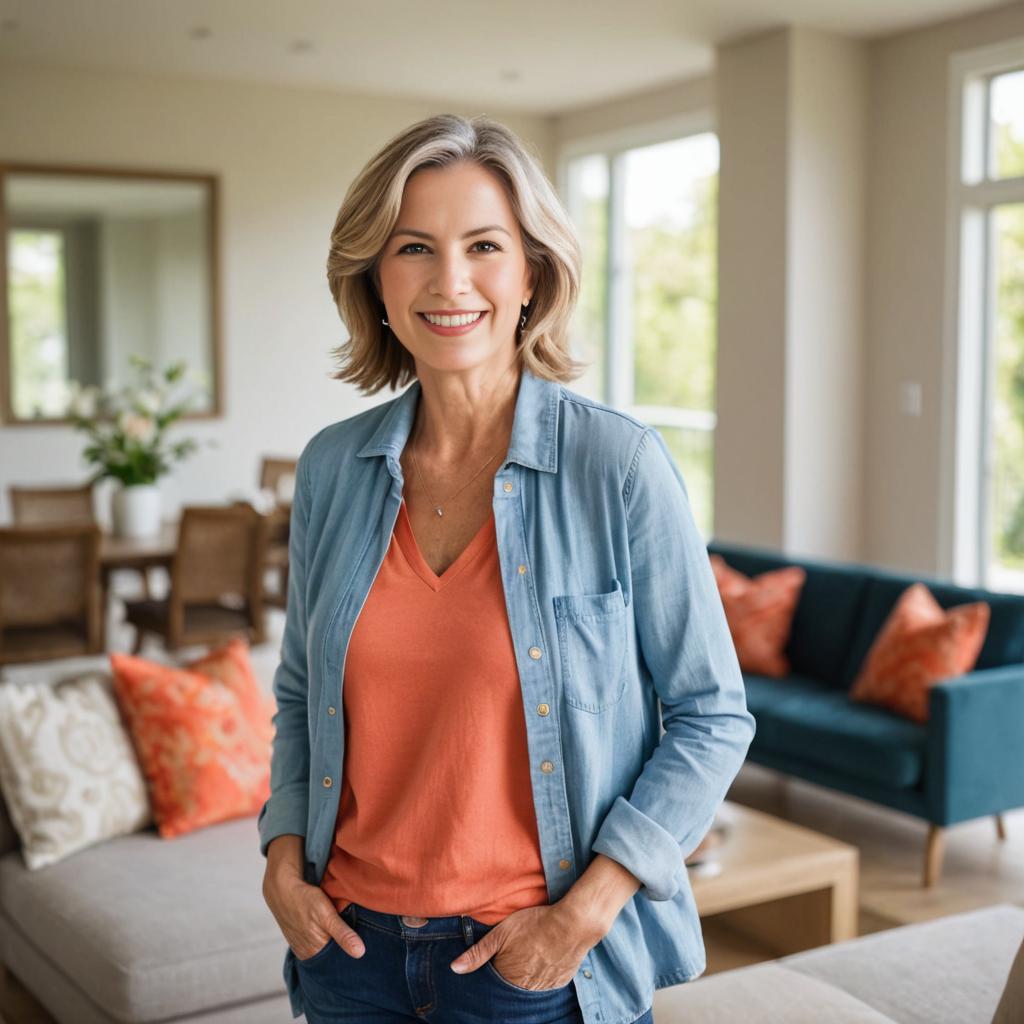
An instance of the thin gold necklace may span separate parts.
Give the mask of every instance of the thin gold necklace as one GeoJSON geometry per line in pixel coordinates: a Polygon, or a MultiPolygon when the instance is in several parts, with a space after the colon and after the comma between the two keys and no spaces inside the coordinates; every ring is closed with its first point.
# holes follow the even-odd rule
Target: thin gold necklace
{"type": "MultiPolygon", "coordinates": [[[[418,440],[422,426],[421,422],[414,440],[414,444],[410,447],[413,463],[422,487],[434,512],[441,518],[444,513],[443,506],[435,502],[429,493],[422,475],[415,450],[415,444],[418,440]]],[[[446,504],[454,500],[480,473],[500,452],[491,455],[488,459],[458,491],[447,500],[446,504]]]]}

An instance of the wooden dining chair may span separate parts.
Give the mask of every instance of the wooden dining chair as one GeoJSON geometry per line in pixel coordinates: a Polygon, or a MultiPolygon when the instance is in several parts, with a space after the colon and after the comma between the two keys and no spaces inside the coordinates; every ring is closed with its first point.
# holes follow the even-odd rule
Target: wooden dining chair
{"type": "Polygon", "coordinates": [[[100,532],[96,524],[69,526],[14,527],[0,529],[0,665],[100,653],[104,650],[103,621],[99,560],[100,532]]]}
{"type": "MultiPolygon", "coordinates": [[[[12,485],[8,490],[15,525],[56,525],[95,524],[92,483],[76,487],[28,487],[12,485]]],[[[135,570],[139,576],[144,596],[147,600],[151,594],[149,575],[145,567],[135,570]]],[[[109,575],[101,568],[101,578],[104,596],[110,589],[109,575]]]]}
{"type": "Polygon", "coordinates": [[[265,639],[262,581],[262,569],[266,540],[266,521],[247,502],[228,506],[192,506],[182,509],[177,546],[171,566],[170,592],[166,599],[125,602],[125,620],[136,627],[135,653],[139,653],[146,634],[160,635],[170,651],[185,646],[220,643],[240,634],[257,644],[265,639]]]}
{"type": "MultiPolygon", "coordinates": [[[[265,605],[286,608],[289,569],[288,556],[290,509],[288,504],[280,503],[276,511],[269,515],[264,571],[272,573],[277,582],[276,589],[264,591],[265,605]]],[[[270,490],[277,494],[282,477],[296,474],[297,459],[264,457],[261,464],[260,488],[270,490]]]]}
{"type": "Polygon", "coordinates": [[[94,524],[93,485],[89,483],[82,486],[68,487],[39,487],[9,486],[9,495],[14,525],[55,525],[94,524]]]}

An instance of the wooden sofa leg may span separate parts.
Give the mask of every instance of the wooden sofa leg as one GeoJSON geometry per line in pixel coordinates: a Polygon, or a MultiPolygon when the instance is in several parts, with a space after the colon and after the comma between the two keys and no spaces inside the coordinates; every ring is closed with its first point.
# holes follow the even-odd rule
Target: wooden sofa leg
{"type": "Polygon", "coordinates": [[[995,820],[997,836],[999,841],[1005,841],[1007,836],[1004,819],[1002,814],[995,814],[995,820]]]}
{"type": "Polygon", "coordinates": [[[926,889],[932,887],[938,879],[941,871],[944,849],[945,830],[931,823],[929,830],[925,858],[923,885],[926,889]]]}

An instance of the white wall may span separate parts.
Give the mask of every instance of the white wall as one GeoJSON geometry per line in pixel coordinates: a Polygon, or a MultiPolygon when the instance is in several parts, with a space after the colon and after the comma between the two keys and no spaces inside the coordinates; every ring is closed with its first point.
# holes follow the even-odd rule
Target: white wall
{"type": "MultiPolygon", "coordinates": [[[[493,114],[522,135],[551,167],[550,123],[547,119],[494,110],[288,88],[11,65],[0,67],[0,159],[215,173],[221,177],[221,273],[226,410],[223,419],[186,425],[177,434],[216,442],[186,462],[162,483],[167,511],[173,513],[181,502],[221,501],[233,490],[255,486],[260,454],[297,454],[316,429],[392,396],[389,392],[369,399],[328,376],[333,367],[328,351],[345,337],[326,284],[325,265],[329,233],[348,184],[370,156],[394,134],[415,120],[443,111],[493,114]]],[[[0,427],[0,522],[9,518],[7,487],[10,483],[71,482],[86,478],[79,456],[84,439],[65,427],[0,427]]],[[[105,493],[100,494],[98,513],[107,517],[105,493]]]]}

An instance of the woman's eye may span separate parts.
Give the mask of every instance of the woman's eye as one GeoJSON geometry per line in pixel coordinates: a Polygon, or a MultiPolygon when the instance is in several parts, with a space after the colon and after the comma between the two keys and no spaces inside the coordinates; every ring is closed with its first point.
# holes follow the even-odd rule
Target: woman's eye
{"type": "MultiPolygon", "coordinates": [[[[399,254],[407,254],[416,255],[420,254],[417,250],[425,250],[426,246],[421,243],[409,243],[402,246],[398,251],[399,254]]],[[[500,246],[490,241],[484,240],[473,243],[472,249],[478,246],[487,246],[491,248],[481,250],[486,253],[501,251],[500,246]]]]}

